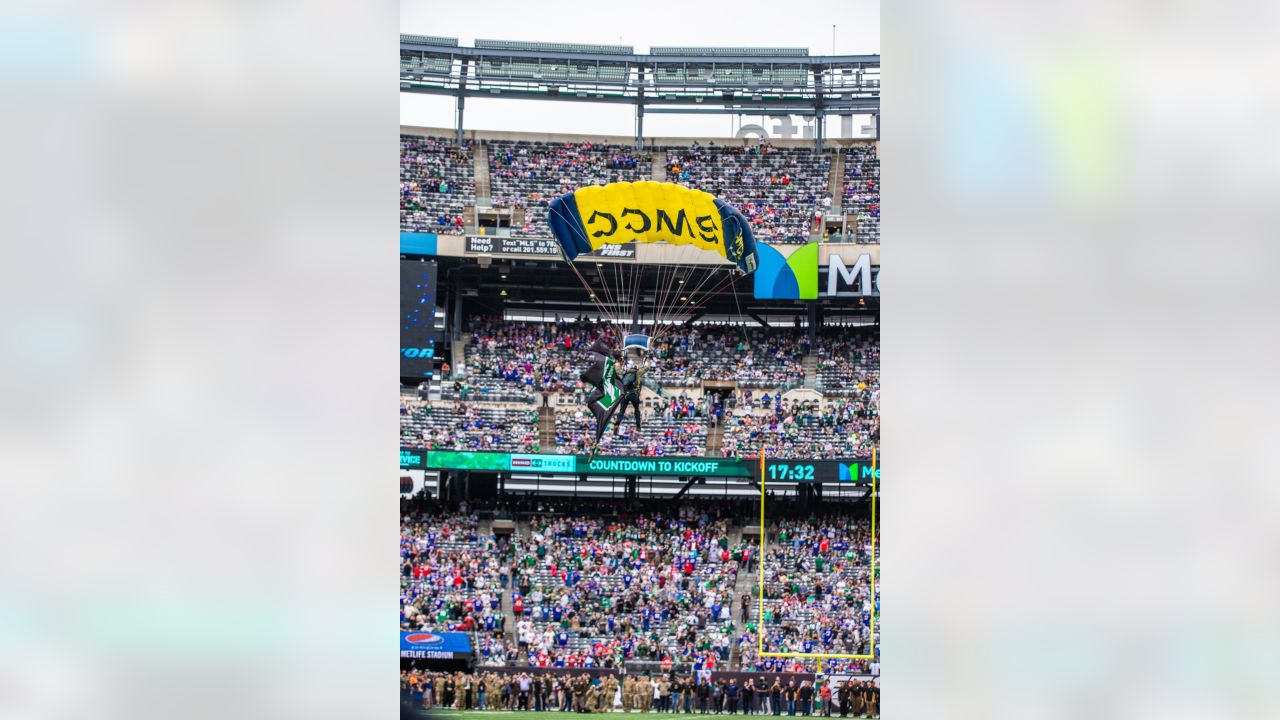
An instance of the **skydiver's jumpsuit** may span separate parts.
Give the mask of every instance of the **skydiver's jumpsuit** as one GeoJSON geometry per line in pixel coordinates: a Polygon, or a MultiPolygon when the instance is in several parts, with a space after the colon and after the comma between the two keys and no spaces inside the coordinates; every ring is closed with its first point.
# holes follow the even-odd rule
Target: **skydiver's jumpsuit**
{"type": "Polygon", "coordinates": [[[623,422],[628,404],[632,405],[636,429],[639,430],[641,426],[641,418],[639,388],[639,383],[647,368],[642,367],[623,373],[620,377],[620,383],[622,391],[619,408],[613,431],[615,436],[623,422]]]}

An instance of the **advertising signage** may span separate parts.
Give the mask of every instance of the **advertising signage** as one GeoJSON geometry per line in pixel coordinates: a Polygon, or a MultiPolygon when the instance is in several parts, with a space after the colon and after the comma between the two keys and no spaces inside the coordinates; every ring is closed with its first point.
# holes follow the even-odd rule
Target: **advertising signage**
{"type": "Polygon", "coordinates": [[[440,659],[466,658],[473,652],[470,640],[465,633],[455,632],[442,632],[438,633],[426,632],[401,631],[400,646],[400,658],[440,659]]]}
{"type": "Polygon", "coordinates": [[[736,477],[751,478],[750,461],[731,459],[684,457],[596,457],[590,460],[585,456],[542,454],[517,454],[484,452],[401,450],[401,467],[446,470],[470,470],[500,472],[528,472],[544,474],[615,474],[736,477]]]}
{"type": "MultiPolygon", "coordinates": [[[[766,485],[771,482],[796,482],[841,483],[870,485],[874,476],[878,483],[881,469],[877,466],[873,471],[871,460],[867,459],[825,460],[766,459],[763,465],[763,480],[766,485]]],[[[758,459],[751,469],[753,478],[762,472],[758,459]]]]}
{"type": "Polygon", "coordinates": [[[465,251],[469,253],[496,253],[558,257],[563,254],[556,240],[548,238],[532,238],[489,236],[465,236],[465,251]]]}
{"type": "Polygon", "coordinates": [[[663,475],[719,477],[750,477],[750,472],[744,461],[733,459],[678,457],[598,457],[590,459],[580,456],[576,458],[578,473],[653,475],[663,475]]]}
{"type": "MultiPolygon", "coordinates": [[[[761,461],[757,458],[730,459],[693,457],[594,457],[567,455],[414,450],[403,448],[401,454],[401,469],[470,470],[493,472],[522,472],[543,474],[731,477],[761,480],[761,461]]],[[[880,467],[873,469],[870,459],[818,460],[766,459],[763,464],[763,480],[766,484],[772,482],[800,482],[870,484],[874,475],[877,482],[880,477],[880,467]]]]}
{"type": "MultiPolygon", "coordinates": [[[[562,257],[562,251],[556,240],[549,238],[498,236],[484,236],[470,235],[465,237],[465,252],[480,254],[504,254],[555,257],[562,257]]],[[[636,242],[617,244],[607,244],[587,255],[630,260],[636,257],[636,242]]]]}
{"type": "Polygon", "coordinates": [[[539,455],[511,454],[509,466],[511,470],[523,470],[532,472],[551,473],[572,473],[576,471],[576,457],[569,455],[539,455]]]}
{"type": "Polygon", "coordinates": [[[437,265],[435,261],[401,260],[400,273],[401,284],[400,303],[400,377],[427,378],[432,376],[434,364],[434,343],[437,335],[435,314],[437,297],[437,265]]]}
{"type": "Polygon", "coordinates": [[[472,452],[442,451],[428,451],[426,457],[426,467],[430,469],[447,469],[493,471],[507,471],[511,469],[510,464],[511,455],[506,453],[472,452]]]}

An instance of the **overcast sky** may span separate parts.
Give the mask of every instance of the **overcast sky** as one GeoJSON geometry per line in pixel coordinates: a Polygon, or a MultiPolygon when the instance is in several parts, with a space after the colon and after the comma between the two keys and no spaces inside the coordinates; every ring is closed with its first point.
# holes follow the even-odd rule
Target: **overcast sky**
{"type": "MultiPolygon", "coordinates": [[[[627,2],[607,5],[599,3],[495,0],[444,3],[424,0],[400,0],[400,30],[407,33],[456,37],[468,47],[478,38],[488,39],[631,45],[640,53],[655,45],[777,47],[805,47],[813,54],[832,54],[832,24],[836,25],[834,48],[836,54],[880,53],[879,0],[852,0],[813,2],[742,0],[731,4],[665,0],[627,2]]],[[[634,106],[564,102],[467,99],[464,122],[468,129],[595,133],[627,135],[634,133],[634,106]]],[[[739,123],[735,117],[715,115],[645,115],[645,136],[732,135],[739,123]]],[[[454,100],[448,97],[401,94],[401,124],[451,128],[454,123],[454,100]]],[[[832,117],[827,128],[831,136],[839,135],[839,122],[832,117]]],[[[854,133],[864,120],[855,119],[854,133]]],[[[758,117],[743,121],[759,123],[758,117]]]]}

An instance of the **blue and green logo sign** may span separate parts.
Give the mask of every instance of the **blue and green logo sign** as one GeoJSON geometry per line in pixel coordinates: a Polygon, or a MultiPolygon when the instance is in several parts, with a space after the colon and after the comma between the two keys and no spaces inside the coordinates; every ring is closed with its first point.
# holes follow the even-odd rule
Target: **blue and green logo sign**
{"type": "Polygon", "coordinates": [[[871,466],[856,462],[845,463],[840,462],[838,472],[838,480],[841,482],[869,482],[873,477],[878,481],[880,478],[880,468],[873,469],[871,466]]]}
{"type": "Polygon", "coordinates": [[[784,257],[777,249],[763,242],[756,242],[760,264],[754,275],[754,297],[758,299],[818,299],[818,280],[819,244],[813,241],[800,247],[788,257],[784,257]]]}

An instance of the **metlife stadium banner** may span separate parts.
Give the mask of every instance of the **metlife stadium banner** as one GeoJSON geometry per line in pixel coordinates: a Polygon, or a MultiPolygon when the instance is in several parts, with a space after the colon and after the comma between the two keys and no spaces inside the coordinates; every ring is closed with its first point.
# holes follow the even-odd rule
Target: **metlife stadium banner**
{"type": "Polygon", "coordinates": [[[470,657],[473,648],[466,633],[450,632],[433,633],[429,632],[402,631],[400,641],[400,658],[452,659],[459,657],[470,657]]]}

